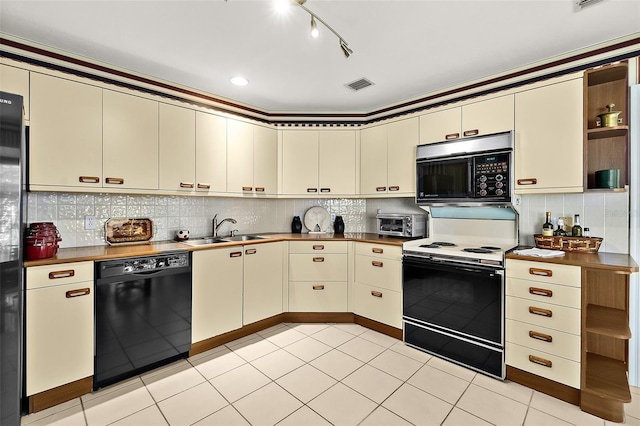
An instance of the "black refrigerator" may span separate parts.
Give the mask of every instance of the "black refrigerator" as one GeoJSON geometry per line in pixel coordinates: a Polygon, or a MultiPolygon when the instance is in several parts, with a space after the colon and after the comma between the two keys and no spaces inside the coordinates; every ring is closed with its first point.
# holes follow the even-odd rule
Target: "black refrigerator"
{"type": "Polygon", "coordinates": [[[24,155],[25,149],[25,134],[22,96],[7,93],[0,91],[0,425],[12,426],[20,424],[23,372],[23,286],[23,238],[26,204],[24,155]]]}

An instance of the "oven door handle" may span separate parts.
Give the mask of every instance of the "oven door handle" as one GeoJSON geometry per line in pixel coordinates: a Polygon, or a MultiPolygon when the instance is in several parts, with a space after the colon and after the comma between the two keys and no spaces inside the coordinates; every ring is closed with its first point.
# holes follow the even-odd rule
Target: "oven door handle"
{"type": "Polygon", "coordinates": [[[402,263],[406,266],[427,269],[433,269],[449,271],[463,271],[467,273],[479,274],[491,277],[498,275],[503,276],[504,270],[500,268],[496,268],[479,266],[473,266],[450,262],[445,259],[431,258],[427,259],[419,258],[410,258],[405,256],[402,263]]]}

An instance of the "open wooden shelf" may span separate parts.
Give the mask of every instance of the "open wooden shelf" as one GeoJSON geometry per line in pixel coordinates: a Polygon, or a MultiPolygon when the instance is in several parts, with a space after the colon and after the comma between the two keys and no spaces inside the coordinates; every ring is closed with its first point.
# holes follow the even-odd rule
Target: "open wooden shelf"
{"type": "Polygon", "coordinates": [[[629,125],[618,125],[620,126],[608,127],[600,127],[592,128],[587,130],[588,139],[597,139],[615,137],[622,136],[626,136],[629,130],[629,125]]]}
{"type": "Polygon", "coordinates": [[[585,330],[590,333],[594,333],[620,339],[627,340],[631,338],[631,332],[629,327],[627,311],[598,305],[587,304],[586,322],[586,326],[585,330]]]}
{"type": "Polygon", "coordinates": [[[610,399],[624,403],[631,402],[631,395],[627,379],[627,367],[625,363],[614,359],[591,353],[587,353],[586,386],[582,391],[587,391],[597,396],[610,399]]]}

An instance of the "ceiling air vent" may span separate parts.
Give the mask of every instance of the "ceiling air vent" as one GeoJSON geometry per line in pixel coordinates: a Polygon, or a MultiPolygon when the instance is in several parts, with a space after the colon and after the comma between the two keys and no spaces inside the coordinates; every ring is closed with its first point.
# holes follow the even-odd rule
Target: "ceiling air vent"
{"type": "Polygon", "coordinates": [[[367,87],[370,86],[374,85],[374,83],[367,79],[363,77],[353,82],[346,84],[346,86],[355,91],[357,91],[367,87]]]}

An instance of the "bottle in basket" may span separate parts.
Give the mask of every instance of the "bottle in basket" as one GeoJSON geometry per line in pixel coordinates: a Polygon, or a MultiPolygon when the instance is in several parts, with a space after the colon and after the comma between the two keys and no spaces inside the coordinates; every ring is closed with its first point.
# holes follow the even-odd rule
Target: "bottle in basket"
{"type": "Polygon", "coordinates": [[[578,214],[574,215],[574,224],[572,228],[572,236],[577,237],[582,237],[583,233],[582,228],[580,225],[580,216],[581,215],[578,214]]]}
{"type": "Polygon", "coordinates": [[[551,212],[546,212],[545,219],[545,221],[542,226],[542,235],[545,236],[553,236],[554,232],[553,224],[551,222],[551,212]]]}

